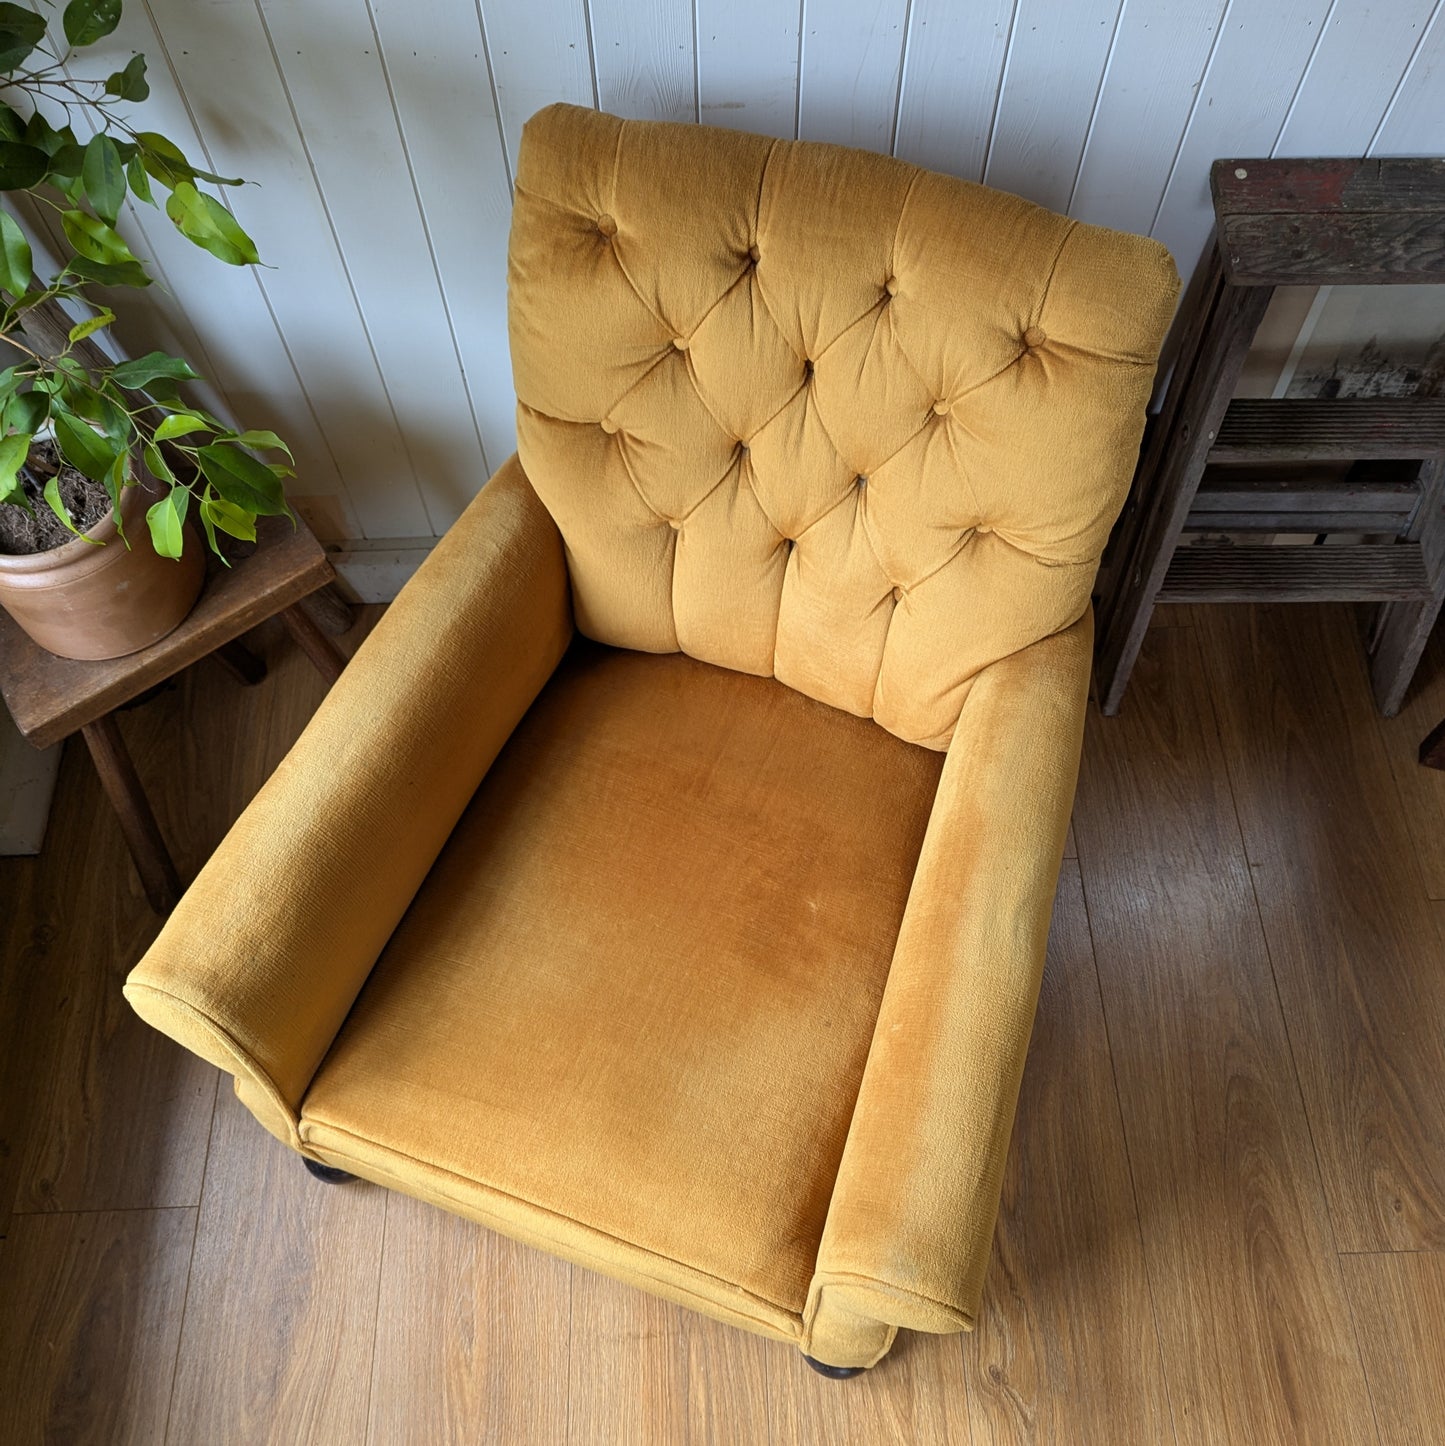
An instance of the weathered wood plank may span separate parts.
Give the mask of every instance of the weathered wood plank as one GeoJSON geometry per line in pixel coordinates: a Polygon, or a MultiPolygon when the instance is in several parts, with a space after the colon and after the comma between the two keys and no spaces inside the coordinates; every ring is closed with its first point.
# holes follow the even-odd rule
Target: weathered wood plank
{"type": "Polygon", "coordinates": [[[1210,192],[1218,215],[1303,214],[1320,212],[1445,211],[1445,159],[1429,157],[1346,157],[1296,158],[1219,159],[1211,166],[1210,192]]]}
{"type": "Polygon", "coordinates": [[[1215,296],[1207,317],[1199,320],[1197,351],[1183,352],[1136,484],[1137,532],[1129,551],[1121,555],[1102,622],[1097,667],[1100,704],[1105,715],[1117,714],[1152,612],[1207,462],[1208,450],[1217,435],[1255,331],[1269,304],[1271,287],[1233,287],[1220,283],[1211,285],[1215,296]]]}
{"type": "Polygon", "coordinates": [[[1434,597],[1421,550],[1417,544],[1377,545],[1362,543],[1333,546],[1249,544],[1181,547],[1174,555],[1157,598],[1163,602],[1290,602],[1424,600],[1434,597]]]}
{"type": "Polygon", "coordinates": [[[1425,284],[1445,282],[1445,209],[1425,212],[1325,213],[1232,216],[1221,219],[1220,234],[1229,279],[1235,286],[1425,284]]]}
{"type": "Polygon", "coordinates": [[[1400,398],[1286,399],[1238,399],[1231,401],[1210,453],[1210,462],[1282,462],[1332,459],[1419,459],[1445,455],[1445,398],[1400,398]]]}

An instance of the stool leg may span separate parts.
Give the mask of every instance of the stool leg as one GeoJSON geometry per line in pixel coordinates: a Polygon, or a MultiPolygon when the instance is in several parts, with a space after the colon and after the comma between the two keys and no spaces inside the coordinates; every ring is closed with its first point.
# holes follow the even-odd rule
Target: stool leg
{"type": "Polygon", "coordinates": [[[219,646],[211,655],[244,686],[252,686],[262,681],[266,675],[266,664],[239,641],[232,640],[219,646]]]}
{"type": "Polygon", "coordinates": [[[299,605],[292,605],[279,615],[294,640],[314,665],[328,684],[333,684],[339,677],[347,660],[344,654],[299,605]]]}
{"type": "Polygon", "coordinates": [[[103,788],[115,810],[148,901],[156,913],[167,914],[182,894],[180,881],[113,715],[106,715],[81,728],[103,788]]]}
{"type": "Polygon", "coordinates": [[[338,636],[347,633],[355,623],[355,616],[351,606],[341,595],[333,583],[329,583],[302,599],[298,605],[308,612],[325,632],[338,636]]]}

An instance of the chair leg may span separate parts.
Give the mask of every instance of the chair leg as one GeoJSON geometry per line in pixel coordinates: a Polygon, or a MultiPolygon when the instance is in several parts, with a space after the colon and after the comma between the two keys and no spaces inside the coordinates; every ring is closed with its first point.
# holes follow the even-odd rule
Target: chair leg
{"type": "Polygon", "coordinates": [[[827,1378],[838,1380],[853,1378],[863,1373],[868,1368],[864,1367],[841,1367],[826,1364],[804,1354],[803,1358],[814,1371],[827,1378]]]}
{"type": "Polygon", "coordinates": [[[355,1176],[339,1168],[328,1166],[303,1156],[303,1163],[307,1171],[316,1178],[328,1184],[340,1184],[355,1180],[355,1176]]]}

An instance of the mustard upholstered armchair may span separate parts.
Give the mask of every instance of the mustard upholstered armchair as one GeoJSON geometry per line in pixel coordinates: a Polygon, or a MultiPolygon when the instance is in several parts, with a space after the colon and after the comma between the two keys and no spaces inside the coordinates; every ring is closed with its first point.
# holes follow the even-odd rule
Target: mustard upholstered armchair
{"type": "Polygon", "coordinates": [[[876,1363],[903,1329],[968,1330],[979,1304],[1077,768],[1091,651],[1090,584],[1131,471],[1177,275],[1157,243],[1072,222],[1013,197],[865,153],[693,127],[636,123],[556,105],[525,129],[508,266],[520,446],[405,587],[282,764],[200,874],[125,988],[142,1017],[225,1070],[261,1124],[318,1168],[365,1177],[801,1350],[838,1371],[876,1363]]]}

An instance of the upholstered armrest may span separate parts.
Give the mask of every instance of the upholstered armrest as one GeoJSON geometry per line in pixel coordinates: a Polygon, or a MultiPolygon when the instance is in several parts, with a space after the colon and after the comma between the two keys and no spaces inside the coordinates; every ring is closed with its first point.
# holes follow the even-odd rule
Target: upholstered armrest
{"type": "Polygon", "coordinates": [[[359,650],[288,755],[216,850],[124,987],[126,996],[142,1018],[236,1077],[238,1093],[271,1132],[299,1148],[295,1117],[300,1100],[380,953],[494,758],[559,661],[573,632],[567,576],[559,533],[514,456],[502,467],[434,550],[359,650]]]}
{"type": "Polygon", "coordinates": [[[1075,625],[989,667],[973,682],[949,750],[913,883],[823,1234],[805,1317],[807,1353],[838,1365],[869,1365],[886,1351],[897,1327],[943,1333],[972,1327],[989,1256],[1019,1085],[1034,1017],[1057,878],[1076,783],[1092,645],[1092,613],[1075,625]]]}

